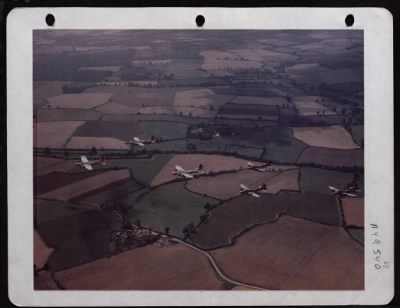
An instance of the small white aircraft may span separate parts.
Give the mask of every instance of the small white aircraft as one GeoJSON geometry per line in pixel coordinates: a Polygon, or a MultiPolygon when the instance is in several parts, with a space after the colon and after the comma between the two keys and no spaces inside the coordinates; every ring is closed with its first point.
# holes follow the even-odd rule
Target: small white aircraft
{"type": "Polygon", "coordinates": [[[266,184],[263,184],[259,186],[255,189],[251,189],[246,186],[247,185],[241,184],[240,185],[240,193],[242,194],[246,194],[255,197],[259,198],[261,196],[257,193],[262,192],[260,193],[266,192],[267,186],[266,188],[266,184]]]}
{"type": "Polygon", "coordinates": [[[191,179],[198,175],[204,174],[203,166],[201,163],[197,168],[193,169],[185,169],[178,165],[176,165],[174,171],[172,172],[175,176],[176,175],[189,179],[191,179]]]}
{"type": "Polygon", "coordinates": [[[81,160],[75,163],[78,166],[80,166],[88,170],[93,170],[93,165],[99,164],[106,165],[106,161],[103,155],[100,159],[94,160],[88,160],[88,159],[85,155],[81,155],[81,160]]]}
{"type": "Polygon", "coordinates": [[[353,197],[357,197],[357,195],[352,192],[359,191],[358,189],[339,189],[335,187],[331,186],[328,186],[328,187],[334,195],[343,196],[353,197]]]}
{"type": "Polygon", "coordinates": [[[256,165],[252,162],[249,161],[247,165],[248,167],[248,169],[252,169],[260,172],[264,172],[268,171],[267,167],[271,165],[271,163],[268,163],[260,165],[256,165]]]}
{"type": "Polygon", "coordinates": [[[146,143],[147,144],[152,144],[156,143],[155,135],[150,138],[151,139],[143,140],[138,137],[133,137],[132,140],[126,142],[126,144],[131,144],[140,146],[144,147],[146,143]]]}

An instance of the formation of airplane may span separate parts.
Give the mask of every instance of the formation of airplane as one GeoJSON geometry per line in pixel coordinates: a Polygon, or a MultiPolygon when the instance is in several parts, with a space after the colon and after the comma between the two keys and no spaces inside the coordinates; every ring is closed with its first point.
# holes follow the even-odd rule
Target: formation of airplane
{"type": "Polygon", "coordinates": [[[263,184],[254,189],[251,189],[246,186],[247,185],[241,184],[240,185],[240,192],[241,194],[245,194],[250,195],[250,196],[259,198],[261,196],[257,193],[261,193],[266,192],[267,186],[266,188],[266,184],[263,184]]]}
{"type": "Polygon", "coordinates": [[[252,169],[260,172],[265,172],[267,171],[267,167],[271,165],[271,163],[268,163],[260,165],[256,165],[252,162],[248,162],[247,167],[248,165],[248,169],[252,169]]]}
{"type": "Polygon", "coordinates": [[[76,165],[84,168],[88,170],[93,170],[93,165],[99,164],[106,165],[106,161],[103,155],[100,159],[94,160],[89,160],[85,155],[81,155],[81,160],[75,163],[76,165]]]}
{"type": "Polygon", "coordinates": [[[151,138],[146,140],[143,140],[138,137],[133,137],[132,140],[126,142],[126,144],[131,144],[140,146],[144,147],[146,143],[147,144],[155,144],[156,142],[155,136],[151,136],[151,138]]]}
{"type": "Polygon", "coordinates": [[[175,176],[176,175],[189,179],[195,178],[194,177],[205,173],[203,169],[203,165],[201,163],[197,168],[193,169],[185,169],[178,165],[176,165],[174,171],[172,172],[175,176]]]}
{"type": "Polygon", "coordinates": [[[328,187],[334,195],[343,196],[353,197],[357,197],[358,196],[354,193],[360,191],[357,186],[358,185],[351,184],[346,187],[347,188],[341,189],[332,186],[328,186],[328,187]]]}

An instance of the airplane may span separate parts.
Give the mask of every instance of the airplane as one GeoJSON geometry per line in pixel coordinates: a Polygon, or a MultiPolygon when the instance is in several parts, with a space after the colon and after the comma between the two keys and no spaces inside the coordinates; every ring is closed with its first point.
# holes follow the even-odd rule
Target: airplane
{"type": "Polygon", "coordinates": [[[267,167],[271,165],[271,163],[267,163],[262,165],[256,165],[253,163],[249,161],[247,165],[249,170],[250,169],[251,169],[262,172],[266,172],[267,170],[266,166],[267,167]]]}
{"type": "Polygon", "coordinates": [[[344,188],[346,189],[339,189],[335,187],[331,186],[328,186],[328,187],[334,195],[343,196],[353,197],[357,197],[357,195],[352,192],[359,191],[356,187],[356,189],[344,188]]]}
{"type": "Polygon", "coordinates": [[[191,179],[198,175],[204,174],[203,166],[201,163],[197,168],[193,169],[185,169],[178,165],[175,166],[175,170],[172,172],[175,176],[176,175],[189,179],[191,179]]]}
{"type": "Polygon", "coordinates": [[[151,138],[146,140],[143,140],[138,137],[133,137],[132,140],[126,142],[126,144],[131,144],[140,146],[144,147],[145,145],[150,143],[152,144],[156,143],[156,141],[155,136],[151,136],[151,138]]]}
{"type": "Polygon", "coordinates": [[[106,161],[104,156],[103,155],[100,159],[94,160],[88,160],[88,159],[85,155],[81,155],[81,160],[75,163],[78,166],[80,166],[88,170],[93,170],[93,165],[98,164],[106,165],[106,161]]]}
{"type": "Polygon", "coordinates": [[[259,198],[261,196],[257,193],[262,192],[266,192],[267,186],[266,188],[266,184],[263,184],[259,186],[255,189],[251,189],[246,186],[247,185],[241,184],[240,185],[240,193],[242,194],[246,193],[245,194],[255,197],[259,198]]]}

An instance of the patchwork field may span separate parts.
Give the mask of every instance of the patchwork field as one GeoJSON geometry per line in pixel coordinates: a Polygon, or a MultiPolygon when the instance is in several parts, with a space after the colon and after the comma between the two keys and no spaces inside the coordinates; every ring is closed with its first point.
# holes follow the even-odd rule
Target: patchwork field
{"type": "Polygon", "coordinates": [[[91,109],[92,108],[106,103],[110,101],[112,93],[82,93],[78,94],[65,94],[57,96],[52,97],[48,99],[49,103],[46,107],[59,108],[87,109],[91,109]]]}
{"type": "Polygon", "coordinates": [[[72,137],[66,145],[65,148],[68,149],[92,149],[93,147],[97,149],[112,149],[127,150],[131,147],[124,141],[116,138],[108,137],[72,137]]]}
{"type": "Polygon", "coordinates": [[[60,187],[43,194],[39,196],[40,198],[47,199],[66,201],[70,200],[88,192],[110,184],[130,177],[129,169],[121,169],[119,170],[113,170],[94,175],[85,179],[79,180],[81,181],[76,181],[71,184],[60,187]]]}
{"type": "Polygon", "coordinates": [[[275,176],[277,176],[278,172],[260,172],[247,169],[232,173],[228,173],[210,177],[202,177],[188,181],[186,187],[191,191],[218,199],[225,200],[240,195],[240,184],[244,184],[250,188],[255,188],[263,184],[268,184],[268,180],[275,176]]]}
{"type": "Polygon", "coordinates": [[[322,98],[318,96],[303,96],[299,97],[295,97],[293,98],[293,102],[300,115],[304,116],[308,116],[315,115],[319,112],[323,113],[325,115],[333,115],[337,113],[335,112],[334,112],[327,108],[327,107],[320,104],[322,98]]]}
{"type": "Polygon", "coordinates": [[[222,289],[223,283],[217,277],[215,273],[212,269],[206,257],[191,249],[180,244],[171,246],[158,248],[151,245],[131,250],[110,258],[105,258],[64,271],[56,273],[56,277],[67,290],[215,290],[222,289]]]}
{"type": "Polygon", "coordinates": [[[202,89],[198,89],[181,91],[177,91],[175,95],[174,102],[174,106],[189,107],[200,107],[213,108],[217,109],[218,107],[231,100],[233,96],[225,95],[216,95],[215,92],[207,88],[202,89]]]}
{"type": "Polygon", "coordinates": [[[325,226],[289,217],[282,217],[277,222],[257,227],[239,237],[235,246],[214,250],[213,254],[224,272],[233,278],[245,282],[250,282],[271,289],[296,290],[360,290],[364,288],[364,256],[363,249],[351,240],[342,228],[325,226]]]}
{"type": "Polygon", "coordinates": [[[290,104],[285,97],[275,96],[277,97],[262,97],[242,96],[235,96],[233,99],[229,100],[229,103],[236,104],[245,104],[258,105],[279,106],[290,104]]]}
{"type": "Polygon", "coordinates": [[[117,103],[131,107],[164,106],[172,105],[174,100],[175,93],[175,89],[171,88],[150,88],[122,86],[117,87],[109,86],[100,86],[87,89],[84,93],[112,93],[112,102],[117,103]]]}
{"type": "Polygon", "coordinates": [[[101,113],[97,111],[93,110],[71,109],[37,109],[37,121],[40,122],[64,121],[96,121],[101,117],[101,113]]]}
{"type": "Polygon", "coordinates": [[[80,121],[60,121],[58,122],[41,122],[36,124],[36,138],[34,138],[34,143],[36,147],[42,148],[46,147],[53,148],[63,148],[66,143],[70,137],[79,126],[83,125],[84,122],[80,121]]]}
{"type": "Polygon", "coordinates": [[[247,60],[247,61],[242,60],[241,61],[242,57],[229,52],[225,52],[211,50],[203,51],[199,54],[205,59],[201,67],[201,68],[207,71],[229,70],[250,69],[258,69],[262,67],[262,63],[258,61],[247,60]]]}
{"type": "Polygon", "coordinates": [[[133,107],[118,103],[110,102],[112,103],[107,103],[95,109],[105,114],[124,114],[122,115],[129,114],[137,114],[140,108],[141,107],[133,107]]]}
{"type": "Polygon", "coordinates": [[[355,166],[360,167],[364,166],[364,151],[361,149],[344,150],[336,149],[332,149],[316,147],[309,147],[303,151],[301,155],[298,160],[299,163],[311,163],[328,166],[339,167],[351,167],[355,166]]]}
{"type": "Polygon", "coordinates": [[[351,136],[343,126],[335,125],[334,126],[310,127],[297,127],[293,128],[294,133],[294,137],[311,146],[330,148],[341,149],[355,149],[360,147],[356,144],[355,144],[351,136]]]}
{"type": "Polygon", "coordinates": [[[247,167],[247,161],[241,159],[219,155],[193,154],[182,154],[180,155],[176,155],[170,160],[164,166],[157,175],[151,182],[151,186],[156,186],[168,182],[177,178],[177,176],[172,174],[173,170],[174,170],[176,165],[180,165],[183,169],[192,169],[197,168],[201,163],[205,171],[210,171],[217,172],[224,171],[237,170],[247,167]]]}
{"type": "Polygon", "coordinates": [[[234,238],[243,232],[255,225],[262,223],[269,223],[276,219],[280,213],[286,213],[291,216],[297,217],[320,223],[332,225],[339,225],[340,223],[338,208],[335,197],[316,193],[282,192],[276,195],[264,194],[259,198],[244,195],[233,199],[223,204],[218,206],[210,212],[209,221],[200,227],[190,240],[194,243],[205,249],[210,249],[231,244],[234,238]]]}
{"type": "Polygon", "coordinates": [[[345,222],[347,226],[364,227],[364,198],[354,198],[348,197],[350,198],[343,198],[341,199],[345,222]]]}
{"type": "Polygon", "coordinates": [[[34,109],[36,109],[48,103],[48,99],[51,97],[63,94],[62,87],[65,83],[66,82],[60,81],[44,81],[46,82],[38,81],[34,81],[33,84],[33,103],[34,109]]]}
{"type": "Polygon", "coordinates": [[[183,182],[178,182],[158,187],[141,197],[129,212],[129,218],[134,223],[138,218],[142,225],[147,227],[151,227],[158,231],[164,232],[165,227],[170,227],[170,233],[179,237],[183,237],[183,228],[192,222],[196,224],[200,221],[200,217],[205,211],[204,206],[207,204],[215,204],[217,200],[192,193],[186,190],[183,182]]]}
{"type": "Polygon", "coordinates": [[[187,125],[183,123],[167,121],[164,122],[160,121],[141,121],[137,123],[137,128],[135,132],[137,136],[138,136],[142,139],[147,139],[153,136],[160,138],[164,140],[182,138],[186,138],[187,125]]]}

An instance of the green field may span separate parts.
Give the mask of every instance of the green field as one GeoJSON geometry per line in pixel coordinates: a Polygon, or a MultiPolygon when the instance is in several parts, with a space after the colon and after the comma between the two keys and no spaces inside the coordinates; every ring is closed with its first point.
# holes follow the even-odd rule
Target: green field
{"type": "Polygon", "coordinates": [[[149,185],[151,181],[159,172],[162,168],[174,155],[164,154],[162,155],[156,155],[150,159],[119,159],[111,160],[107,162],[107,168],[117,167],[124,168],[130,168],[133,177],[140,183],[145,185],[149,185]]]}
{"type": "Polygon", "coordinates": [[[354,140],[357,144],[361,146],[364,141],[364,125],[353,125],[352,128],[352,136],[354,140]]]}
{"type": "Polygon", "coordinates": [[[306,167],[301,167],[300,186],[302,191],[309,192],[316,192],[320,193],[331,194],[328,186],[333,186],[339,188],[343,188],[352,181],[353,177],[353,173],[346,173],[337,171],[333,171],[316,168],[306,167]]]}
{"type": "Polygon", "coordinates": [[[129,212],[130,221],[134,223],[138,218],[144,227],[151,227],[159,231],[164,231],[165,226],[170,228],[170,234],[183,237],[183,228],[191,222],[198,224],[201,215],[205,212],[204,206],[206,203],[213,204],[218,200],[201,196],[187,191],[184,187],[184,182],[178,182],[170,184],[159,186],[141,198],[129,212]]]}
{"type": "Polygon", "coordinates": [[[146,145],[146,149],[150,151],[154,150],[158,150],[164,152],[170,151],[183,152],[187,152],[187,144],[186,139],[181,139],[183,140],[178,140],[166,141],[154,144],[150,144],[146,145]]]}
{"type": "Polygon", "coordinates": [[[63,242],[48,259],[48,265],[52,271],[58,271],[92,261],[110,255],[110,230],[105,230],[103,231],[93,232],[80,234],[72,237],[63,242]]]}
{"type": "Polygon", "coordinates": [[[136,135],[142,139],[146,139],[154,136],[158,138],[162,138],[164,140],[180,138],[185,138],[186,135],[187,125],[182,123],[176,122],[164,121],[166,122],[160,121],[139,121],[138,126],[136,131],[136,135]]]}
{"type": "Polygon", "coordinates": [[[230,153],[235,152],[239,154],[255,158],[259,158],[265,147],[265,153],[262,158],[267,160],[271,160],[285,162],[295,162],[303,149],[307,147],[305,144],[293,137],[293,131],[289,128],[283,127],[272,126],[248,131],[235,136],[222,136],[213,138],[209,140],[190,139],[190,142],[196,144],[198,151],[205,151],[209,152],[214,151],[230,153]]]}

